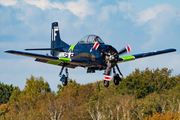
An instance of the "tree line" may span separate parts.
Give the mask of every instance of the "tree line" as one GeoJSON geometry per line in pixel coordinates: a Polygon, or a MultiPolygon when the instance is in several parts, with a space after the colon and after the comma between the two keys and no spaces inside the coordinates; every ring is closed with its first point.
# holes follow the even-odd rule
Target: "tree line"
{"type": "Polygon", "coordinates": [[[171,76],[172,70],[167,68],[149,70],[147,67],[145,70],[141,71],[137,69],[129,75],[127,77],[123,78],[119,85],[115,85],[111,81],[108,88],[104,88],[103,81],[99,81],[92,83],[82,85],[78,83],[74,80],[70,80],[67,86],[58,85],[58,91],[52,91],[48,83],[44,81],[43,77],[36,77],[32,76],[26,80],[25,88],[21,91],[18,87],[13,87],[13,85],[6,85],[0,82],[0,119],[5,120],[12,120],[16,119],[23,120],[62,120],[120,120],[140,120],[144,119],[148,120],[161,119],[180,119],[180,82],[180,75],[175,76],[171,76]]]}

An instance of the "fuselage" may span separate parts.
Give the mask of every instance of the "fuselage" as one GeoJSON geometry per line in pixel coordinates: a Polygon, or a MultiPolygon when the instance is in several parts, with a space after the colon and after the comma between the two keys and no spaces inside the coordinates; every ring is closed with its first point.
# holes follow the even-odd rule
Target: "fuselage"
{"type": "Polygon", "coordinates": [[[111,46],[103,43],[100,43],[99,47],[100,48],[96,50],[93,48],[94,44],[95,43],[83,44],[78,43],[74,45],[69,46],[71,47],[66,47],[62,48],[62,51],[55,55],[58,57],[63,57],[79,60],[87,61],[90,63],[86,66],[83,67],[93,68],[98,70],[102,70],[106,68],[107,66],[108,65],[104,62],[103,58],[104,52],[109,48],[107,47],[112,47],[114,49],[116,49],[111,46]]]}
{"type": "Polygon", "coordinates": [[[88,35],[84,37],[77,43],[77,44],[65,46],[60,48],[60,51],[55,51],[53,55],[54,56],[60,57],[64,57],[77,60],[84,61],[89,64],[83,65],[78,65],[81,67],[87,67],[94,70],[102,70],[106,68],[107,66],[107,60],[108,60],[112,61],[113,65],[111,66],[115,65],[118,60],[118,59],[116,56],[114,59],[115,54],[117,54],[117,50],[110,45],[104,44],[104,43],[99,36],[93,35],[88,35]]]}

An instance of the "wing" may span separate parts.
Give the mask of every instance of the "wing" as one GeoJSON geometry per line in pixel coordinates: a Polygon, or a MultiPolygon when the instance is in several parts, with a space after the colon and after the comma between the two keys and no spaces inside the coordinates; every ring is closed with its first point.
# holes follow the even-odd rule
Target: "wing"
{"type": "Polygon", "coordinates": [[[44,55],[32,53],[17,51],[11,50],[7,50],[9,51],[4,51],[7,53],[19,55],[30,57],[36,58],[35,61],[46,63],[50,64],[55,65],[63,66],[65,63],[67,67],[74,68],[78,66],[84,67],[88,65],[89,63],[86,61],[79,60],[62,57],[59,57],[44,55]]]}
{"type": "Polygon", "coordinates": [[[137,59],[140,58],[142,58],[152,56],[162,54],[171,52],[175,52],[177,50],[173,48],[169,49],[161,50],[152,52],[137,54],[129,56],[119,57],[119,59],[118,63],[123,62],[124,62],[137,59]]]}

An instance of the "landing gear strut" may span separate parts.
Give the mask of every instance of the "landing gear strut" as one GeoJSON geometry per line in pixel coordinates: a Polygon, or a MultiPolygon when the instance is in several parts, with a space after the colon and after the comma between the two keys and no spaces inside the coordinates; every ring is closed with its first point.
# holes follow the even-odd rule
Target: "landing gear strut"
{"type": "Polygon", "coordinates": [[[105,75],[104,78],[104,86],[107,87],[109,86],[109,82],[111,79],[110,75],[111,71],[111,63],[108,61],[107,67],[104,74],[105,75]]]}
{"type": "Polygon", "coordinates": [[[68,69],[66,67],[66,72],[65,70],[66,74],[65,76],[63,73],[62,77],[61,75],[65,66],[66,65],[63,65],[59,74],[60,78],[61,77],[60,80],[61,82],[62,80],[62,85],[65,86],[67,85],[68,81],[68,69]]]}
{"type": "Polygon", "coordinates": [[[115,69],[114,67],[113,70],[113,74],[114,72],[113,81],[115,85],[118,85],[119,83],[120,80],[121,82],[121,77],[120,79],[119,74],[116,74],[115,69]]]}

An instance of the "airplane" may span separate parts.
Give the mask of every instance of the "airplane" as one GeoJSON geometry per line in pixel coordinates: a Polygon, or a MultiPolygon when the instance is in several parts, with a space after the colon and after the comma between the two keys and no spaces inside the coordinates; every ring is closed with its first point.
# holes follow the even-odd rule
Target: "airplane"
{"type": "Polygon", "coordinates": [[[87,73],[95,73],[95,71],[100,70],[104,70],[104,86],[107,87],[109,86],[109,81],[113,81],[115,85],[118,85],[121,80],[120,74],[122,76],[123,76],[117,64],[120,63],[150,56],[162,54],[176,51],[177,50],[173,48],[167,49],[151,52],[144,53],[131,55],[127,56],[119,56],[123,54],[131,51],[131,49],[129,45],[125,46],[122,50],[118,51],[112,46],[104,43],[100,37],[95,35],[88,35],[79,40],[78,44],[70,45],[68,44],[62,40],[61,41],[59,29],[58,22],[54,22],[52,23],[51,36],[51,48],[41,48],[29,49],[25,49],[26,51],[39,50],[50,50],[51,55],[46,54],[46,55],[32,53],[19,51],[11,50],[5,51],[5,53],[7,53],[19,55],[36,58],[35,61],[60,66],[62,66],[59,75],[63,86],[66,86],[68,82],[68,68],[70,68],[83,67],[87,69],[87,73]],[[65,74],[62,74],[62,73],[65,67],[65,74]],[[116,66],[118,73],[116,73],[115,68],[116,66]],[[111,76],[111,72],[113,72],[113,76],[111,76]]]}

